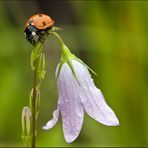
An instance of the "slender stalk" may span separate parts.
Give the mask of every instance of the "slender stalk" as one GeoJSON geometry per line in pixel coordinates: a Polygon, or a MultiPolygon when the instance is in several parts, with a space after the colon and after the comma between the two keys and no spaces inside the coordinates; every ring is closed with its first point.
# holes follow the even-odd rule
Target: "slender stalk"
{"type": "Polygon", "coordinates": [[[37,59],[34,63],[35,68],[34,66],[35,70],[34,68],[34,76],[33,85],[33,89],[32,104],[32,147],[35,147],[36,145],[36,101],[37,93],[36,89],[37,85],[37,59]]]}
{"type": "MultiPolygon", "coordinates": [[[[33,86],[30,97],[30,102],[31,116],[32,114],[31,121],[31,127],[30,125],[31,131],[31,135],[30,133],[31,141],[31,147],[34,148],[36,147],[36,142],[37,128],[36,130],[37,124],[37,119],[38,109],[40,97],[40,93],[39,89],[40,85],[42,79],[44,79],[45,71],[45,57],[43,53],[42,52],[43,45],[46,38],[48,37],[49,33],[47,33],[39,39],[37,43],[34,47],[31,54],[31,65],[33,72],[33,86]]],[[[53,33],[59,41],[62,46],[64,46],[63,40],[61,38],[58,34],[53,32],[53,33]]],[[[27,141],[26,144],[27,148],[28,146],[27,141]]]]}
{"type": "Polygon", "coordinates": [[[43,80],[45,73],[45,57],[43,53],[42,52],[43,45],[43,41],[39,40],[36,45],[33,49],[31,55],[31,65],[33,72],[33,86],[30,99],[31,99],[30,102],[30,106],[32,114],[31,129],[31,134],[32,138],[31,143],[32,148],[36,147],[36,142],[37,128],[36,130],[37,123],[38,107],[39,107],[40,93],[39,89],[41,81],[42,78],[43,80]]]}
{"type": "MultiPolygon", "coordinates": [[[[43,45],[43,43],[48,36],[48,34],[46,35],[38,41],[37,45],[36,46],[33,51],[31,58],[31,63],[33,71],[33,91],[31,102],[32,119],[32,126],[31,124],[32,130],[32,137],[31,144],[32,148],[36,147],[36,136],[37,132],[36,128],[37,124],[37,101],[39,100],[37,100],[39,88],[41,79],[45,78],[43,77],[45,76],[41,77],[40,77],[38,72],[40,72],[40,74],[44,73],[44,63],[45,65],[44,61],[44,59],[45,61],[44,56],[42,59],[43,61],[40,62],[42,63],[39,67],[39,59],[41,58],[42,52],[41,52],[43,45]]],[[[54,34],[58,40],[61,46],[63,47],[65,46],[64,43],[62,39],[56,32],[52,32],[52,34],[54,34]]]]}
{"type": "Polygon", "coordinates": [[[59,34],[55,32],[51,32],[58,40],[61,46],[61,47],[65,45],[62,39],[59,35],[59,34]]]}
{"type": "Polygon", "coordinates": [[[24,143],[25,147],[30,147],[34,148],[36,147],[36,143],[37,129],[36,130],[37,124],[38,109],[40,102],[40,91],[39,89],[41,81],[44,77],[46,72],[45,69],[45,56],[43,52],[42,54],[42,49],[45,41],[49,34],[48,32],[44,32],[46,33],[42,36],[40,36],[40,37],[34,46],[31,53],[30,61],[31,67],[33,71],[33,87],[30,94],[30,100],[29,98],[30,104],[30,106],[25,107],[25,110],[23,107],[22,114],[22,139],[24,143]],[[26,107],[27,109],[27,114],[26,111],[26,107]]]}

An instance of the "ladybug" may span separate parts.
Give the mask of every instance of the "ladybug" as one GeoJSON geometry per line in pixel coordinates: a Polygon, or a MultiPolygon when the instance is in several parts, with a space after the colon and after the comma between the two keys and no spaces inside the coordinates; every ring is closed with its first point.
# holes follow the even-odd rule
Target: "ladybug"
{"type": "Polygon", "coordinates": [[[44,14],[36,14],[32,16],[26,21],[24,28],[24,33],[26,38],[30,43],[34,45],[37,41],[40,38],[44,36],[45,32],[46,32],[50,29],[51,29],[54,24],[54,20],[49,17],[48,15],[44,14]]]}

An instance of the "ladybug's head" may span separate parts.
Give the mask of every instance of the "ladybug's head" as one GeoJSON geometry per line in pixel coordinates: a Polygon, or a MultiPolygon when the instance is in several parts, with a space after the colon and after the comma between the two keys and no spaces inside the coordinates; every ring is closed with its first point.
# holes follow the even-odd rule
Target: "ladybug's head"
{"type": "Polygon", "coordinates": [[[32,25],[28,25],[25,30],[24,33],[26,37],[26,38],[30,43],[34,45],[37,41],[36,38],[38,31],[38,29],[32,25]]]}

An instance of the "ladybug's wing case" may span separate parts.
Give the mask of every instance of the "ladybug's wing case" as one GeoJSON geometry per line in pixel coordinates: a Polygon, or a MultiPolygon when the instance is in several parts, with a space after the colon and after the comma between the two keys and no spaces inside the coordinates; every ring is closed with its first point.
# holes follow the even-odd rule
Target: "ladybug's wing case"
{"type": "Polygon", "coordinates": [[[37,15],[39,16],[35,16],[38,18],[34,19],[33,25],[37,28],[43,30],[41,29],[46,29],[50,27],[54,24],[54,22],[49,16],[42,14],[37,15]]]}
{"type": "Polygon", "coordinates": [[[54,24],[54,20],[51,19],[48,15],[42,14],[38,14],[31,16],[25,24],[25,29],[27,25],[30,24],[37,28],[38,29],[42,29],[40,30],[45,29],[46,29],[50,27],[54,24]]]}
{"type": "Polygon", "coordinates": [[[30,17],[26,22],[24,26],[24,28],[25,30],[28,25],[29,24],[33,23],[34,22],[34,18],[38,15],[34,15],[30,17]]]}

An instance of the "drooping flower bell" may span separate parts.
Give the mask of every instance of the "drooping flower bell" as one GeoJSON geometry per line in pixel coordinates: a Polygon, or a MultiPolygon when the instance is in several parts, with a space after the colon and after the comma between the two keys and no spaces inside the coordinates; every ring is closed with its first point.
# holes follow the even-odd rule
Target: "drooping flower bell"
{"type": "Polygon", "coordinates": [[[83,119],[85,110],[87,114],[97,121],[105,125],[110,126],[115,126],[119,125],[119,122],[115,114],[111,108],[106,103],[102,93],[101,92],[95,85],[93,80],[88,70],[88,69],[92,70],[90,68],[74,55],[70,52],[67,46],[63,45],[62,48],[62,56],[61,61],[57,67],[56,71],[56,75],[58,88],[58,95],[59,95],[57,108],[54,112],[53,115],[53,119],[47,122],[47,124],[42,128],[46,130],[51,128],[55,125],[58,120],[59,116],[59,113],[61,113],[63,129],[65,139],[67,143],[70,143],[74,141],[78,136],[82,127],[83,119]]]}

